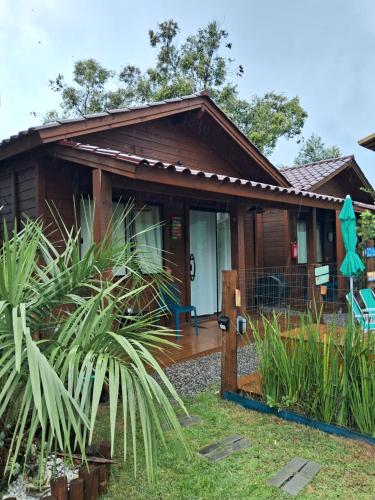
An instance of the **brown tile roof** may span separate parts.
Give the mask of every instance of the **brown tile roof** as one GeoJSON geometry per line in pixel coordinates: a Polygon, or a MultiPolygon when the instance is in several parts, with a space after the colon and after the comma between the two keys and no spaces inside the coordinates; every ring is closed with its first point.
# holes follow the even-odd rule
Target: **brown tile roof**
{"type": "Polygon", "coordinates": [[[331,159],[327,159],[311,163],[289,167],[285,167],[281,169],[281,172],[292,185],[294,187],[303,190],[312,190],[324,182],[334,174],[344,168],[354,160],[354,155],[331,159]]]}
{"type": "MultiPolygon", "coordinates": [[[[330,202],[343,203],[344,199],[328,195],[298,189],[293,187],[289,188],[233,177],[192,169],[181,164],[171,164],[162,160],[145,158],[132,154],[117,150],[103,148],[93,145],[85,144],[69,140],[61,140],[58,144],[65,147],[89,152],[99,156],[108,156],[124,162],[172,171],[183,174],[206,178],[224,183],[231,183],[238,184],[252,188],[266,190],[303,197],[326,201],[330,202]]],[[[353,203],[359,207],[375,210],[375,205],[371,205],[354,201],[353,203]]]]}
{"type": "Polygon", "coordinates": [[[195,93],[197,94],[188,95],[156,102],[147,103],[140,105],[122,108],[84,115],[79,117],[62,119],[36,126],[30,127],[28,129],[21,131],[16,134],[4,139],[0,143],[0,147],[31,133],[56,127],[66,124],[77,122],[82,122],[94,119],[108,116],[130,111],[140,109],[144,109],[152,107],[164,105],[164,104],[177,102],[187,100],[204,95],[203,93],[195,93]]]}

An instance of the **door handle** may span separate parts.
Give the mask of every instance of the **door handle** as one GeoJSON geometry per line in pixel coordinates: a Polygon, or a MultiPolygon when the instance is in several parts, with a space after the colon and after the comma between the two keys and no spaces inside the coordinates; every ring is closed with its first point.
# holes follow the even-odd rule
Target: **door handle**
{"type": "Polygon", "coordinates": [[[190,281],[194,281],[195,280],[196,270],[196,265],[195,258],[193,253],[191,253],[190,256],[190,281]]]}

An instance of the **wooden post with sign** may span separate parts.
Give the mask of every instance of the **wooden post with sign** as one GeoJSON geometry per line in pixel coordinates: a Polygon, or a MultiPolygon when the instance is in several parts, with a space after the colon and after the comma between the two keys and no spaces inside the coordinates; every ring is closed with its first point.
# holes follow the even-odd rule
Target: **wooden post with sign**
{"type": "Polygon", "coordinates": [[[221,369],[221,395],[223,396],[224,392],[228,391],[237,392],[237,338],[236,325],[237,311],[236,304],[240,304],[240,295],[237,286],[238,274],[236,270],[230,271],[222,271],[222,316],[229,318],[228,330],[222,330],[222,346],[221,369]]]}

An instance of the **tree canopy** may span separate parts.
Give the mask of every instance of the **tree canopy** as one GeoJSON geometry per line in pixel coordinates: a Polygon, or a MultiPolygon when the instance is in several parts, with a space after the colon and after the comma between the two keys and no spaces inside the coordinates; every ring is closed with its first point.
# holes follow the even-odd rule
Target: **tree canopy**
{"type": "Polygon", "coordinates": [[[337,157],[343,156],[338,146],[334,145],[329,147],[326,146],[321,137],[313,133],[304,143],[295,159],[295,164],[300,165],[308,163],[311,163],[326,159],[339,158],[337,157]]]}
{"type": "Polygon", "coordinates": [[[82,60],[75,62],[71,83],[61,74],[49,82],[50,88],[61,96],[61,111],[50,111],[46,114],[45,121],[51,121],[59,117],[81,116],[87,114],[149,102],[153,102],[207,90],[214,100],[229,116],[245,135],[265,154],[272,154],[279,137],[292,138],[300,134],[307,116],[301,105],[297,96],[290,99],[283,94],[272,91],[266,93],[262,96],[253,95],[245,99],[240,97],[236,83],[231,80],[232,77],[240,78],[244,72],[243,66],[230,57],[232,43],[228,40],[229,34],[215,21],[210,22],[180,43],[177,39],[181,29],[175,20],[171,19],[159,23],[156,29],[148,32],[150,46],[156,50],[155,64],[144,71],[134,64],[128,64],[116,71],[106,68],[93,58],[82,60]]]}

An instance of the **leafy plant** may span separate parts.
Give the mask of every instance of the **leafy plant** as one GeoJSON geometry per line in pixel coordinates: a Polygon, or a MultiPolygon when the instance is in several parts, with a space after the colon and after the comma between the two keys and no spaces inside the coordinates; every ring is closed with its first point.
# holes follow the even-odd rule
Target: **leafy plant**
{"type": "MultiPolygon", "coordinates": [[[[198,29],[196,33],[188,35],[182,43],[177,40],[181,29],[175,20],[170,19],[157,24],[156,30],[149,30],[149,43],[152,49],[157,49],[154,64],[145,71],[132,64],[127,64],[117,72],[107,69],[99,62],[91,58],[75,61],[71,82],[67,82],[65,77],[61,74],[49,82],[50,88],[61,96],[61,110],[64,117],[84,115],[110,109],[122,108],[136,104],[159,101],[204,91],[208,91],[217,104],[222,108],[246,136],[265,154],[272,153],[280,136],[289,139],[300,136],[307,116],[297,96],[288,99],[286,95],[271,91],[261,96],[255,95],[241,98],[236,84],[230,80],[233,75],[240,79],[245,70],[241,64],[235,65],[234,60],[230,55],[232,44],[228,39],[229,35],[216,21],[211,21],[206,25],[198,29]]],[[[61,113],[51,110],[45,117],[46,122],[57,120],[61,113]]]]}
{"type": "Polygon", "coordinates": [[[293,338],[281,338],[280,318],[275,312],[271,318],[262,317],[262,330],[252,323],[257,349],[262,390],[265,401],[275,407],[282,408],[290,408],[309,417],[327,422],[350,427],[375,436],[375,338],[370,334],[364,335],[362,331],[353,329],[351,320],[343,333],[334,325],[327,325],[327,332],[321,337],[319,325],[320,319],[313,321],[311,314],[301,315],[300,334],[293,338]]]}
{"type": "MultiPolygon", "coordinates": [[[[145,256],[145,248],[139,253],[135,237],[122,246],[112,242],[110,227],[100,244],[92,243],[85,256],[80,257],[80,231],[76,228],[68,229],[55,213],[63,248],[46,235],[48,231],[40,221],[27,220],[22,228],[9,235],[5,224],[3,243],[0,254],[0,419],[12,423],[12,435],[6,468],[9,475],[15,474],[15,465],[23,455],[26,464],[35,444],[39,444],[39,473],[46,456],[56,448],[70,457],[75,449],[85,457],[85,446],[92,440],[100,398],[105,389],[109,394],[111,446],[113,451],[116,434],[116,425],[120,412],[124,428],[123,455],[126,460],[130,440],[135,466],[138,453],[137,436],[142,435],[148,477],[153,478],[158,442],[164,443],[163,421],[174,431],[179,443],[183,442],[180,426],[168,398],[168,394],[184,407],[176,392],[156,360],[155,353],[172,344],[168,339],[169,331],[159,325],[158,297],[168,278],[162,271],[147,278],[140,271],[140,262],[145,256]],[[111,269],[125,266],[125,275],[112,280],[111,269]],[[136,316],[126,313],[131,308],[138,310],[136,316]],[[152,374],[157,374],[162,382],[158,383],[152,374]],[[151,298],[145,302],[145,295],[151,298]]],[[[128,206],[122,217],[113,218],[111,226],[130,220],[131,206],[128,206]]]]}

